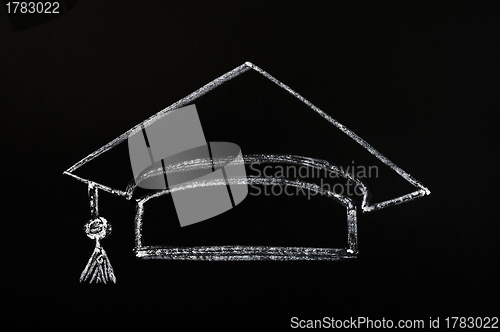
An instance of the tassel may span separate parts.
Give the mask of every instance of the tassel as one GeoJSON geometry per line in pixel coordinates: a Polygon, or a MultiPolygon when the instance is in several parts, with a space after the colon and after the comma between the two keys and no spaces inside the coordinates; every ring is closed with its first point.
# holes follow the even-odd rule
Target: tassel
{"type": "Polygon", "coordinates": [[[93,219],[88,222],[84,227],[84,231],[88,237],[96,241],[95,249],[80,277],[80,283],[90,279],[89,283],[95,282],[98,283],[102,282],[103,283],[111,282],[116,283],[116,280],[113,269],[105,251],[101,246],[100,241],[108,236],[112,231],[111,225],[104,217],[99,217],[98,206],[98,192],[95,184],[91,182],[88,186],[88,192],[91,214],[93,219]]]}
{"type": "Polygon", "coordinates": [[[80,277],[80,282],[88,281],[90,279],[89,283],[95,282],[98,283],[106,283],[111,282],[116,283],[116,280],[113,269],[111,265],[108,257],[104,249],[101,247],[100,240],[106,237],[111,231],[111,225],[107,223],[106,219],[99,217],[92,220],[87,223],[84,228],[85,232],[89,238],[96,240],[96,246],[87,264],[80,277]]]}

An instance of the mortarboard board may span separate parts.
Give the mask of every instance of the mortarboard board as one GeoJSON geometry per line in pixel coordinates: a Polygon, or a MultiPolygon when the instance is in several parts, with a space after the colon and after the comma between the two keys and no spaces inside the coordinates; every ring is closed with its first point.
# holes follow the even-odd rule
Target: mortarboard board
{"type": "Polygon", "coordinates": [[[81,281],[86,280],[101,282],[115,281],[114,273],[106,254],[99,242],[111,232],[111,225],[98,214],[98,190],[131,199],[138,186],[155,190],[136,200],[135,232],[135,254],[139,258],[201,260],[336,260],[357,257],[357,207],[350,198],[303,181],[272,177],[246,177],[242,164],[281,163],[295,165],[303,165],[337,175],[356,185],[362,191],[361,212],[370,212],[406,202],[430,194],[429,190],[418,181],[379,152],[364,140],[290,88],[254,64],[248,62],[228,72],[142,122],[81,160],[63,173],[87,184],[92,218],[85,226],[86,235],[96,240],[96,247],[81,277],[81,281]],[[193,102],[222,84],[250,70],[255,71],[295,97],[309,108],[338,129],[415,187],[415,191],[376,203],[371,203],[367,186],[354,175],[326,161],[305,156],[260,154],[244,155],[236,144],[224,142],[206,142],[193,102]],[[182,203],[193,201],[201,202],[215,196],[226,202],[206,205],[220,207],[211,213],[184,218],[196,222],[221,213],[245,199],[246,191],[239,189],[251,184],[292,186],[306,189],[333,199],[346,208],[348,240],[345,248],[286,247],[266,246],[244,246],[240,245],[181,247],[143,246],[142,229],[145,203],[152,199],[169,194],[173,197],[180,194],[176,208],[182,226],[180,210],[189,213],[193,205],[189,204],[182,207],[182,203]],[[134,179],[119,187],[111,186],[76,175],[76,170],[127,140],[134,179]],[[196,190],[200,191],[187,199],[185,195],[196,190]],[[225,187],[215,195],[213,190],[218,187],[225,187]],[[163,141],[169,144],[154,144],[163,141]],[[191,175],[180,175],[187,172],[191,175]]]}

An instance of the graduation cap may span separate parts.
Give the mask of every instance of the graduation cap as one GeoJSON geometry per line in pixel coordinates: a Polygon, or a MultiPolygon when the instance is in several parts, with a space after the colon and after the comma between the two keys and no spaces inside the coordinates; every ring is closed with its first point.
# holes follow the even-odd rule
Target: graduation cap
{"type": "Polygon", "coordinates": [[[92,219],[84,227],[87,236],[96,241],[95,249],[79,281],[116,282],[112,267],[100,241],[111,233],[111,225],[98,213],[98,192],[102,191],[131,199],[137,187],[153,190],[136,201],[135,232],[135,254],[139,258],[195,260],[335,260],[355,258],[358,252],[357,239],[357,207],[351,198],[304,181],[275,177],[246,176],[244,165],[248,164],[279,163],[310,167],[340,176],[355,185],[362,192],[361,212],[370,212],[406,202],[430,194],[430,190],[379,152],[363,139],[268,73],[250,62],[246,62],[150,117],[79,161],[63,173],[87,184],[92,219]],[[253,70],[285,90],[350,138],[416,188],[410,193],[376,203],[370,202],[367,186],[353,174],[327,161],[299,155],[243,154],[237,144],[225,142],[206,142],[194,102],[212,90],[249,70],[253,70]],[[234,207],[246,197],[248,185],[278,185],[302,188],[330,198],[341,204],[346,209],[347,221],[347,245],[343,248],[290,247],[234,245],[214,246],[179,247],[143,246],[142,230],[145,202],[164,195],[172,195],[181,227],[213,217],[234,207]],[[125,141],[128,143],[133,179],[120,187],[107,185],[74,174],[76,170],[125,141]]]}

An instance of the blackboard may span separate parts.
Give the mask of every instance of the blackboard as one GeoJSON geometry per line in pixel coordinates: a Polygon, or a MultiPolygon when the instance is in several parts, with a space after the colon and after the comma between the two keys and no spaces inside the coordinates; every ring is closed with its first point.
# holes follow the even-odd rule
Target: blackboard
{"type": "MultiPolygon", "coordinates": [[[[498,296],[495,204],[493,166],[497,153],[493,132],[498,73],[495,37],[498,31],[495,11],[486,3],[384,2],[282,1],[266,2],[60,1],[61,13],[49,18],[43,14],[9,14],[3,5],[0,16],[0,73],[4,160],[4,233],[2,299],[4,321],[12,320],[20,329],[45,325],[108,328],[209,329],[290,329],[298,321],[367,317],[373,320],[423,320],[427,326],[438,317],[443,328],[446,317],[494,317],[497,309],[488,303],[498,296]],[[379,211],[358,214],[359,257],[339,262],[277,261],[224,262],[140,260],[134,256],[134,201],[100,192],[100,213],[114,225],[111,235],[102,241],[118,279],[115,286],[77,282],[94,246],[81,229],[90,217],[86,185],[62,174],[71,165],[157,112],[248,60],[266,71],[350,129],[430,189],[431,195],[379,211]]],[[[207,140],[236,142],[244,153],[295,154],[325,160],[341,166],[378,165],[378,178],[367,179],[374,202],[411,192],[412,186],[287,92],[255,72],[248,71],[195,101],[207,140]]],[[[250,197],[227,213],[191,227],[191,233],[181,232],[172,209],[161,205],[148,215],[154,220],[144,231],[154,243],[187,245],[248,244],[319,246],[341,246],[346,237],[344,209],[325,197],[268,196],[250,197]]],[[[131,179],[126,145],[121,145],[82,171],[88,176],[125,184],[131,179]]]]}

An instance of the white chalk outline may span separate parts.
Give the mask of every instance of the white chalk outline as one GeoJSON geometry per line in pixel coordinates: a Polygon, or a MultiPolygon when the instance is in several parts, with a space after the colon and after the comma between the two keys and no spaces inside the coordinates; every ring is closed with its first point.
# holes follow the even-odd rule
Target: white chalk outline
{"type": "MultiPolygon", "coordinates": [[[[357,237],[357,215],[356,208],[351,199],[320,188],[316,185],[299,181],[291,181],[286,179],[249,177],[201,182],[191,182],[187,185],[156,192],[144,196],[136,200],[135,233],[136,237],[134,250],[138,258],[152,259],[215,260],[337,260],[355,258],[358,252],[357,237]],[[249,184],[294,186],[313,191],[331,198],[342,204],[347,209],[348,239],[347,248],[318,248],[234,245],[218,246],[180,247],[142,246],[142,219],[144,212],[144,203],[150,199],[178,190],[184,190],[201,186],[229,185],[231,184],[249,184]]],[[[307,166],[339,174],[357,185],[363,191],[362,212],[369,212],[410,201],[430,194],[429,189],[391,161],[352,131],[325,113],[295,91],[252,63],[246,62],[216,79],[157,113],[74,164],[63,173],[87,184],[90,192],[96,193],[89,196],[93,218],[98,217],[97,196],[97,188],[131,200],[136,183],[129,183],[125,191],[112,188],[77,176],[72,172],[126,140],[132,135],[171,112],[186,105],[231,79],[251,69],[256,71],[291,94],[355,141],[419,190],[375,204],[368,204],[368,189],[360,180],[323,160],[293,155],[248,155],[232,162],[239,163],[287,163],[307,166]]],[[[192,162],[169,166],[168,170],[152,171],[144,176],[156,176],[158,172],[163,173],[189,170],[191,168],[203,168],[218,162],[226,163],[228,160],[198,160],[198,164],[192,162]]],[[[93,255],[82,275],[86,275],[87,269],[92,260],[93,255]]],[[[114,273],[111,280],[115,282],[114,273]]]]}

